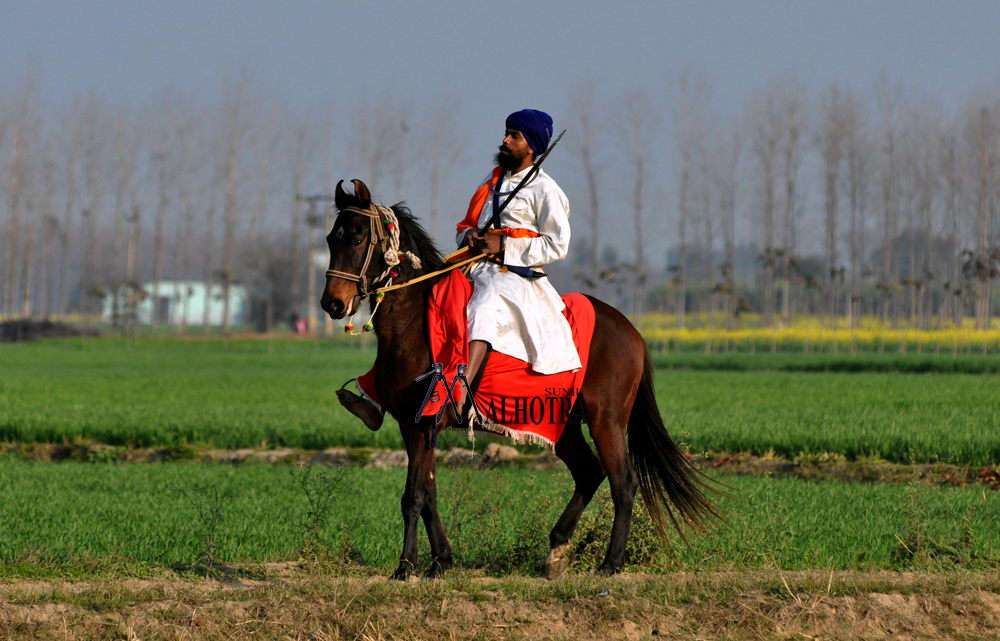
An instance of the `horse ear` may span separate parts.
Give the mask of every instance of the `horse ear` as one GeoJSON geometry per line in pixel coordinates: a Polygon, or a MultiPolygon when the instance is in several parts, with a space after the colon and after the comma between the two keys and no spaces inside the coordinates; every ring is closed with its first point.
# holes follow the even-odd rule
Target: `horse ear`
{"type": "Polygon", "coordinates": [[[342,187],[343,180],[341,180],[336,184],[335,195],[335,205],[338,210],[342,210],[349,205],[348,199],[349,201],[350,195],[346,194],[342,187]]]}
{"type": "Polygon", "coordinates": [[[362,209],[368,209],[371,204],[371,197],[370,192],[366,185],[361,180],[353,179],[352,182],[355,187],[355,195],[359,202],[359,207],[362,209]]]}

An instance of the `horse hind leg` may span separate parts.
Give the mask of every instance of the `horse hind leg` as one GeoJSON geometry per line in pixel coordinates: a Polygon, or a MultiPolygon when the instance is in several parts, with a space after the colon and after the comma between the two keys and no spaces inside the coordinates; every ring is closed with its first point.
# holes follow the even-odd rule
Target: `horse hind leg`
{"type": "Polygon", "coordinates": [[[565,462],[570,471],[575,483],[574,494],[550,534],[550,552],[545,564],[545,578],[554,579],[562,575],[568,567],[569,560],[567,554],[572,536],[586,507],[605,477],[604,472],[599,461],[583,436],[580,421],[567,424],[555,448],[556,455],[565,462]]]}
{"type": "Polygon", "coordinates": [[[625,440],[625,428],[628,416],[620,416],[615,412],[596,412],[596,418],[590,422],[590,434],[597,448],[599,458],[604,470],[608,477],[614,509],[614,519],[607,554],[597,573],[608,575],[620,572],[624,562],[627,541],[630,529],[633,508],[639,480],[632,466],[625,440]]]}

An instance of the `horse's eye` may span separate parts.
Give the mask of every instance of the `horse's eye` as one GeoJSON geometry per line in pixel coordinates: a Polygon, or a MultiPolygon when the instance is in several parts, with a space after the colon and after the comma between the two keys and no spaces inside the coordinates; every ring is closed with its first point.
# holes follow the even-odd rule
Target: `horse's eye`
{"type": "Polygon", "coordinates": [[[335,236],[337,239],[341,239],[343,237],[344,233],[344,228],[342,227],[336,231],[335,236]]]}
{"type": "Polygon", "coordinates": [[[352,246],[356,247],[360,246],[363,242],[363,240],[365,239],[361,238],[352,243],[352,246]]]}

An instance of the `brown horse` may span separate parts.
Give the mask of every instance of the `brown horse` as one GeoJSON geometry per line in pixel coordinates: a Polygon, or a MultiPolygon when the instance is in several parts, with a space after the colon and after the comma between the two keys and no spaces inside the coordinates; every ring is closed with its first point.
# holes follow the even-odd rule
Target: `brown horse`
{"type": "MultiPolygon", "coordinates": [[[[555,446],[555,454],[567,464],[575,483],[575,492],[551,533],[545,575],[552,579],[566,571],[569,542],[583,511],[606,476],[609,480],[615,513],[609,547],[599,572],[610,575],[622,569],[636,490],[640,489],[653,522],[662,533],[664,510],[678,530],[683,523],[700,528],[716,515],[704,492],[706,484],[668,435],[658,411],[654,393],[652,365],[642,337],[622,314],[599,300],[592,299],[596,318],[587,371],[578,398],[597,452],[596,456],[585,440],[579,419],[567,426],[555,446]]],[[[428,381],[415,382],[432,364],[426,316],[427,298],[434,279],[387,293],[373,319],[379,347],[374,367],[376,389],[385,409],[398,420],[409,458],[407,480],[401,503],[405,530],[402,554],[393,578],[404,579],[416,569],[418,519],[424,519],[433,560],[426,576],[441,577],[452,562],[452,551],[439,515],[435,477],[435,458],[430,436],[433,416],[416,425],[413,419],[426,392],[428,381]]],[[[372,206],[368,188],[355,179],[355,195],[347,195],[338,183],[335,200],[339,214],[327,239],[331,257],[329,269],[358,276],[364,264],[368,282],[385,271],[376,239],[371,238],[370,217],[344,208],[367,210],[372,206]],[[373,258],[369,254],[369,243],[376,243],[373,258]]],[[[400,251],[408,250],[420,257],[420,268],[403,263],[395,284],[442,267],[442,259],[428,235],[404,206],[392,207],[400,226],[400,251]]],[[[321,301],[322,308],[335,320],[358,308],[365,284],[329,275],[321,301]]],[[[370,283],[371,289],[384,283],[370,283]]]]}

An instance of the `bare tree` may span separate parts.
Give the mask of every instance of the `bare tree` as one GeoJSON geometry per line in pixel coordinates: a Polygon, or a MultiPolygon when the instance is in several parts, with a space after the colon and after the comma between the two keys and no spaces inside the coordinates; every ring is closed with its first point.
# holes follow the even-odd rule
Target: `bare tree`
{"type": "Polygon", "coordinates": [[[775,215],[777,200],[775,191],[778,169],[778,151],[783,135],[780,98],[774,86],[762,95],[757,94],[751,103],[748,115],[751,149],[756,160],[759,183],[758,191],[763,249],[761,260],[764,271],[764,303],[763,308],[764,324],[769,327],[772,323],[775,311],[774,280],[774,268],[781,255],[781,250],[776,246],[775,229],[775,215]]]}
{"type": "Polygon", "coordinates": [[[742,153],[743,143],[740,123],[734,120],[730,126],[723,130],[722,140],[718,147],[712,172],[712,179],[717,196],[721,229],[723,240],[723,263],[720,267],[721,282],[718,290],[724,294],[727,329],[732,329],[734,310],[736,250],[736,212],[740,157],[742,153]]]}
{"type": "Polygon", "coordinates": [[[909,211],[911,223],[909,231],[910,251],[909,262],[910,266],[908,282],[910,289],[910,326],[929,329],[928,295],[935,275],[932,266],[932,222],[940,179],[937,160],[939,153],[937,148],[941,139],[941,125],[940,110],[928,103],[922,103],[911,110],[908,116],[908,125],[911,150],[910,157],[910,175],[914,199],[909,211]]]}
{"type": "MultiPolygon", "coordinates": [[[[126,192],[129,214],[127,219],[128,225],[128,237],[126,257],[126,270],[125,281],[133,291],[132,296],[146,296],[145,292],[141,292],[137,270],[138,259],[141,248],[139,243],[141,230],[142,194],[145,184],[141,176],[137,175],[141,145],[142,129],[137,121],[132,138],[132,149],[129,153],[131,157],[126,161],[132,165],[131,169],[126,170],[130,175],[126,182],[126,192]]],[[[134,302],[138,302],[138,298],[134,298],[130,305],[130,319],[133,324],[138,322],[134,307],[134,302]]]]}
{"type": "Polygon", "coordinates": [[[69,279],[71,262],[70,247],[71,231],[78,186],[78,167],[81,148],[80,121],[81,104],[79,98],[75,96],[64,130],[64,135],[68,138],[67,149],[65,204],[62,224],[59,237],[61,250],[58,304],[58,312],[65,315],[68,311],[69,279]]]}
{"type": "Polygon", "coordinates": [[[308,169],[315,154],[314,139],[310,130],[305,121],[300,121],[291,134],[290,146],[292,204],[291,211],[291,243],[290,252],[293,258],[291,279],[291,300],[295,313],[299,314],[301,269],[300,265],[303,261],[299,260],[300,250],[301,229],[303,220],[303,214],[301,208],[302,196],[304,195],[303,186],[308,169]]]}
{"type": "Polygon", "coordinates": [[[216,224],[215,219],[217,204],[217,196],[218,176],[215,177],[209,190],[209,202],[205,212],[204,261],[203,273],[204,279],[203,324],[203,332],[207,335],[210,331],[211,292],[214,280],[212,276],[214,272],[213,267],[214,233],[216,224]]]}
{"type": "Polygon", "coordinates": [[[237,221],[237,208],[236,197],[239,162],[247,134],[250,127],[249,80],[242,71],[235,80],[224,79],[222,90],[223,101],[221,119],[223,159],[225,180],[224,214],[223,261],[221,276],[223,287],[223,335],[228,337],[230,330],[230,303],[231,285],[235,282],[234,263],[234,238],[237,221]]]}
{"type": "Polygon", "coordinates": [[[25,217],[23,235],[23,264],[19,264],[17,270],[19,276],[23,272],[23,282],[18,281],[16,290],[20,291],[19,311],[23,318],[28,318],[32,316],[33,287],[35,278],[36,255],[36,223],[40,213],[38,203],[39,198],[38,189],[38,178],[41,171],[41,164],[37,149],[39,132],[37,129],[30,132],[32,140],[30,156],[25,164],[24,183],[22,187],[25,217]]]}
{"type": "MultiPolygon", "coordinates": [[[[140,180],[128,180],[126,196],[128,204],[127,231],[127,243],[125,263],[125,278],[126,288],[124,304],[125,314],[123,326],[126,332],[131,330],[137,340],[139,319],[138,314],[138,303],[148,295],[142,288],[138,281],[137,266],[140,249],[140,243],[142,204],[141,193],[144,183],[140,180]]],[[[136,127],[135,137],[138,138],[140,129],[136,127]]],[[[136,143],[136,155],[140,152],[136,143]]],[[[116,287],[116,296],[120,288],[116,287]]]]}
{"type": "Polygon", "coordinates": [[[945,217],[947,228],[948,251],[949,259],[947,279],[943,287],[944,293],[941,316],[942,320],[949,317],[955,326],[961,326],[963,289],[960,247],[962,230],[961,223],[961,213],[964,206],[963,193],[965,189],[959,120],[955,117],[942,132],[940,144],[939,171],[943,182],[945,217]]]}
{"type": "Polygon", "coordinates": [[[838,249],[838,218],[839,212],[840,174],[847,130],[845,105],[839,88],[834,84],[820,100],[820,128],[815,140],[822,160],[823,176],[825,227],[825,252],[827,261],[826,296],[826,311],[834,328],[838,314],[837,305],[837,275],[843,276],[843,269],[839,268],[838,249]]]}
{"type": "MultiPolygon", "coordinates": [[[[701,257],[702,261],[702,272],[706,283],[710,283],[714,269],[714,252],[718,218],[715,207],[711,180],[712,170],[710,166],[711,161],[709,156],[704,149],[700,149],[698,155],[698,169],[696,179],[693,184],[696,204],[700,215],[696,220],[701,226],[703,232],[701,257]]],[[[716,288],[710,288],[703,300],[704,304],[699,311],[706,312],[706,306],[709,313],[709,327],[715,327],[716,288]]],[[[706,353],[711,353],[711,335],[706,345],[706,353]]]]}
{"type": "Polygon", "coordinates": [[[898,288],[897,266],[894,260],[896,256],[894,241],[897,224],[897,211],[898,187],[897,183],[898,141],[898,114],[902,93],[901,86],[892,84],[883,75],[876,86],[876,97],[880,118],[880,133],[881,145],[879,157],[878,178],[881,201],[882,227],[882,262],[880,280],[877,286],[881,293],[881,312],[883,328],[888,325],[889,304],[898,288]]]}
{"type": "Polygon", "coordinates": [[[967,115],[966,134],[969,148],[974,192],[973,200],[975,207],[975,252],[970,251],[965,270],[977,283],[976,329],[986,329],[989,325],[992,280],[996,277],[995,256],[992,250],[994,209],[998,179],[998,143],[1000,139],[1000,123],[997,116],[997,105],[994,99],[985,96],[971,103],[967,115]]]}
{"type": "Polygon", "coordinates": [[[782,97],[782,113],[785,131],[782,146],[785,205],[783,231],[782,264],[783,307],[782,316],[786,327],[791,321],[792,312],[790,282],[793,257],[797,252],[798,223],[801,211],[798,179],[800,164],[800,143],[805,132],[804,111],[805,107],[804,90],[796,81],[791,81],[784,89],[782,97]]]}
{"type": "Polygon", "coordinates": [[[157,101],[156,114],[150,141],[149,162],[151,169],[156,175],[157,200],[154,239],[154,258],[152,292],[152,311],[151,326],[155,334],[158,329],[161,313],[161,284],[164,266],[164,230],[170,199],[176,177],[176,171],[173,145],[178,109],[178,97],[173,94],[166,94],[157,101]]]}
{"type": "MultiPolygon", "coordinates": [[[[335,171],[336,161],[332,152],[335,147],[333,143],[334,123],[333,112],[331,108],[327,113],[327,121],[325,129],[329,142],[326,146],[327,151],[324,155],[325,173],[323,183],[326,195],[335,194],[337,179],[335,171]]],[[[324,258],[324,265],[328,265],[330,260],[329,248],[323,235],[333,229],[334,221],[334,207],[332,203],[324,202],[325,224],[321,234],[321,251],[324,258]]],[[[323,315],[324,321],[324,331],[327,337],[333,337],[333,319],[328,315],[323,315]]],[[[314,304],[318,297],[312,293],[314,304]]]]}
{"type": "MultiPolygon", "coordinates": [[[[687,229],[690,217],[692,172],[697,164],[704,165],[703,151],[706,121],[706,110],[710,92],[705,78],[685,70],[679,74],[676,81],[674,114],[675,136],[679,149],[678,188],[678,226],[677,230],[678,254],[678,263],[670,268],[676,272],[674,281],[677,285],[678,327],[683,328],[685,324],[685,313],[687,294],[687,229]]],[[[708,207],[711,202],[705,201],[703,206],[708,207]]],[[[707,190],[707,175],[705,185],[707,190]]]]}
{"type": "Polygon", "coordinates": [[[627,151],[630,155],[634,176],[633,199],[633,215],[635,246],[635,256],[633,290],[633,314],[636,327],[641,327],[643,295],[646,275],[645,268],[643,219],[644,212],[645,179],[648,171],[647,164],[647,144],[651,139],[657,123],[653,111],[649,96],[644,91],[636,91],[627,95],[624,102],[625,142],[627,151]]]}
{"type": "Polygon", "coordinates": [[[28,77],[25,81],[18,101],[11,114],[13,157],[10,170],[8,198],[8,220],[6,233],[4,273],[4,289],[3,312],[10,314],[15,313],[21,303],[20,288],[25,263],[22,250],[27,248],[26,238],[22,238],[22,210],[25,204],[26,187],[25,182],[28,178],[30,157],[30,146],[36,134],[35,120],[37,108],[36,97],[37,88],[32,78],[28,77]]]}
{"type": "Polygon", "coordinates": [[[278,116],[277,108],[270,108],[266,114],[259,130],[259,138],[256,151],[257,192],[255,203],[249,227],[249,245],[256,250],[260,227],[267,211],[272,177],[272,167],[275,151],[280,145],[283,131],[276,124],[278,116]]]}
{"type": "Polygon", "coordinates": [[[20,235],[22,196],[22,189],[25,171],[24,166],[24,135],[17,125],[14,136],[14,156],[10,176],[10,185],[8,195],[8,219],[6,231],[5,260],[4,270],[5,274],[3,308],[4,313],[9,314],[13,312],[17,295],[17,285],[19,281],[19,260],[18,253],[21,243],[20,235]]]}
{"type": "Polygon", "coordinates": [[[204,279],[203,324],[203,332],[206,334],[210,333],[211,307],[211,293],[214,280],[213,276],[220,272],[213,266],[217,264],[214,254],[214,233],[216,229],[215,217],[218,203],[219,187],[223,179],[218,161],[213,157],[209,162],[212,169],[208,174],[210,178],[202,188],[208,194],[205,212],[204,259],[202,272],[204,279]]]}
{"type": "MultiPolygon", "coordinates": [[[[862,298],[865,256],[865,242],[867,226],[865,215],[868,198],[870,157],[871,153],[869,142],[869,127],[864,105],[858,97],[848,91],[843,100],[845,137],[845,187],[850,213],[850,266],[851,284],[849,302],[847,309],[849,328],[857,327],[860,317],[863,312],[862,298]]],[[[856,345],[852,344],[852,351],[856,351],[856,345]]]]}
{"type": "Polygon", "coordinates": [[[590,214],[589,225],[590,238],[589,242],[588,271],[586,275],[578,275],[594,295],[598,295],[601,269],[599,254],[600,240],[600,202],[598,192],[598,168],[594,156],[594,141],[595,133],[594,126],[595,84],[589,83],[575,89],[570,98],[571,130],[570,147],[575,158],[579,161],[586,182],[590,214]]]}
{"type": "Polygon", "coordinates": [[[265,221],[270,200],[273,177],[274,156],[282,143],[284,132],[277,124],[279,116],[277,108],[272,106],[258,129],[258,143],[256,147],[256,170],[257,192],[249,229],[249,239],[250,255],[247,263],[250,281],[258,289],[266,290],[265,329],[270,334],[273,311],[271,307],[273,300],[271,293],[274,283],[269,277],[265,257],[267,253],[259,241],[261,228],[265,221]]]}
{"type": "Polygon", "coordinates": [[[104,135],[105,121],[101,106],[95,96],[88,99],[83,116],[81,149],[82,153],[84,185],[84,207],[81,213],[85,242],[83,274],[81,283],[87,295],[103,296],[103,290],[100,286],[100,275],[98,269],[97,231],[105,185],[105,160],[106,152],[104,135]]]}
{"type": "MultiPolygon", "coordinates": [[[[13,224],[13,212],[10,207],[11,203],[8,193],[6,225],[4,229],[5,237],[3,260],[4,271],[0,283],[0,315],[8,311],[6,306],[9,286],[8,278],[10,273],[12,256],[12,249],[15,244],[11,236],[15,228],[13,224]]],[[[12,109],[4,96],[0,93],[0,153],[4,152],[4,146],[11,123],[12,109]]]]}
{"type": "Polygon", "coordinates": [[[113,169],[115,178],[113,219],[114,237],[113,270],[110,283],[113,295],[115,315],[123,313],[122,285],[124,264],[124,281],[130,290],[137,287],[135,280],[135,263],[138,250],[138,239],[141,209],[134,200],[129,207],[128,198],[137,188],[136,174],[138,167],[141,148],[141,135],[140,128],[127,107],[121,107],[118,112],[111,133],[114,144],[113,169]],[[128,229],[123,229],[125,222],[128,229]]]}
{"type": "Polygon", "coordinates": [[[51,308],[52,250],[53,241],[59,236],[59,222],[54,211],[54,201],[56,189],[56,167],[54,147],[54,134],[50,132],[45,141],[41,168],[43,187],[40,211],[42,219],[41,236],[41,256],[39,264],[38,295],[39,306],[37,311],[41,317],[46,318],[51,308]]]}
{"type": "Polygon", "coordinates": [[[138,290],[139,286],[136,271],[136,266],[140,249],[139,243],[140,239],[142,205],[138,198],[130,199],[131,203],[127,220],[128,224],[127,232],[126,269],[125,281],[130,287],[138,290]]]}
{"type": "Polygon", "coordinates": [[[184,333],[187,324],[191,291],[190,279],[192,275],[189,264],[193,254],[193,231],[195,210],[194,197],[194,181],[196,169],[195,137],[197,125],[193,113],[183,108],[176,124],[176,134],[178,150],[177,175],[177,216],[174,277],[175,283],[174,291],[176,296],[177,290],[176,282],[180,282],[180,316],[177,326],[179,332],[184,333]]]}

